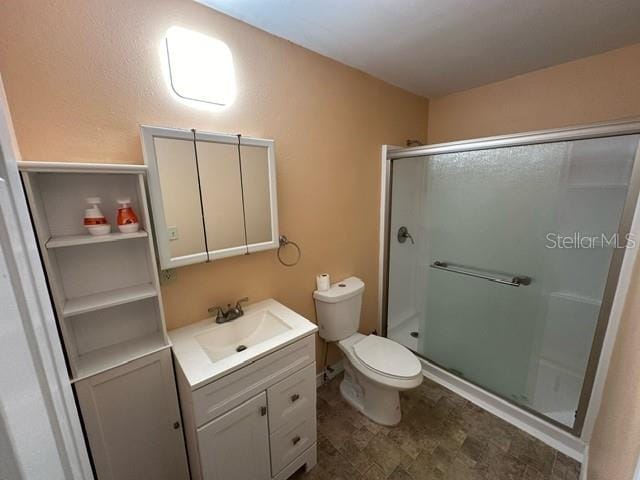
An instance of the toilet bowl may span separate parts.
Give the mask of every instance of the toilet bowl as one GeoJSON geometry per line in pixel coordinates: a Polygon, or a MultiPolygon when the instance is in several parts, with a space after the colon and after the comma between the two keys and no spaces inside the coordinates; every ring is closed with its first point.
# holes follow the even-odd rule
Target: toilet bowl
{"type": "Polygon", "coordinates": [[[415,388],[422,383],[421,365],[418,359],[405,347],[389,339],[375,335],[364,335],[357,332],[359,321],[364,283],[356,277],[351,277],[331,286],[328,291],[314,291],[320,336],[327,341],[336,342],[344,356],[345,374],[340,386],[340,391],[345,400],[376,423],[389,426],[397,425],[401,421],[400,391],[415,388]]]}
{"type": "Polygon", "coordinates": [[[383,425],[392,426],[397,424],[401,421],[400,391],[416,388],[421,384],[423,377],[419,360],[407,349],[394,341],[374,335],[364,335],[356,333],[346,339],[339,341],[338,345],[345,356],[345,375],[340,387],[341,395],[353,406],[375,422],[383,425]]]}

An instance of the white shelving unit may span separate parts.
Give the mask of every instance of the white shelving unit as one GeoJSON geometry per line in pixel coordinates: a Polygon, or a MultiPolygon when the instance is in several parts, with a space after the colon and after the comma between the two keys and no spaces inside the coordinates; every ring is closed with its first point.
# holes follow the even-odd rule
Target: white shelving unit
{"type": "Polygon", "coordinates": [[[20,166],[43,261],[48,274],[49,284],[69,362],[71,381],[75,382],[169,347],[166,331],[144,182],[146,166],[34,162],[21,162],[20,166]],[[102,198],[101,209],[112,225],[112,233],[102,236],[89,236],[82,223],[86,197],[97,196],[102,198]],[[134,233],[119,233],[116,226],[117,198],[131,197],[133,208],[139,218],[141,229],[134,233]]]}
{"type": "Polygon", "coordinates": [[[152,478],[159,480],[187,480],[189,476],[169,341],[167,337],[145,187],[146,166],[20,162],[20,168],[34,226],[69,365],[70,381],[74,386],[98,480],[152,478]],[[112,225],[113,233],[96,237],[88,235],[82,223],[86,197],[102,197],[101,210],[112,225]],[[141,226],[140,232],[126,234],[119,233],[116,226],[117,198],[130,197],[141,226]]]}

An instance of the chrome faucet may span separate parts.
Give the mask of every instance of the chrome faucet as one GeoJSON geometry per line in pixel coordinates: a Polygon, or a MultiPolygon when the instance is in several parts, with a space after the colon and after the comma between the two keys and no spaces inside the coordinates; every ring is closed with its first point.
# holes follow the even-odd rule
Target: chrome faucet
{"type": "Polygon", "coordinates": [[[208,314],[216,314],[215,321],[219,324],[229,322],[238,318],[244,315],[244,312],[241,305],[243,302],[247,302],[249,299],[248,297],[244,297],[236,302],[236,304],[233,308],[229,303],[226,311],[220,306],[215,306],[208,309],[208,314]]]}

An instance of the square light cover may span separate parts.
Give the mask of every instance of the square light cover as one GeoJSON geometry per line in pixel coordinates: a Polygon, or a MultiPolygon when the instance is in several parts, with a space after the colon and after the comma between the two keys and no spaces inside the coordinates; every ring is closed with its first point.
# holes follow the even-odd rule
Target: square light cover
{"type": "Polygon", "coordinates": [[[166,33],[166,47],[170,82],[172,90],[181,98],[221,106],[225,106],[231,104],[235,98],[236,91],[235,76],[231,51],[224,42],[200,33],[180,27],[171,27],[166,33]]]}

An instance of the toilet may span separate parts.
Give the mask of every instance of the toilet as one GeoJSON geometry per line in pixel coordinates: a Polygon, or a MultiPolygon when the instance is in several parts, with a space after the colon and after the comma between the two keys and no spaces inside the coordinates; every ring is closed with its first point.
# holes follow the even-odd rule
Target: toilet
{"type": "Polygon", "coordinates": [[[314,292],[319,330],[319,334],[326,342],[336,342],[345,357],[344,362],[345,374],[340,386],[341,393],[347,402],[376,423],[388,426],[396,425],[401,421],[400,391],[418,387],[423,379],[420,362],[414,354],[403,346],[389,339],[372,334],[364,335],[358,332],[363,292],[365,287],[364,282],[357,277],[351,277],[332,285],[328,290],[314,292]]]}

